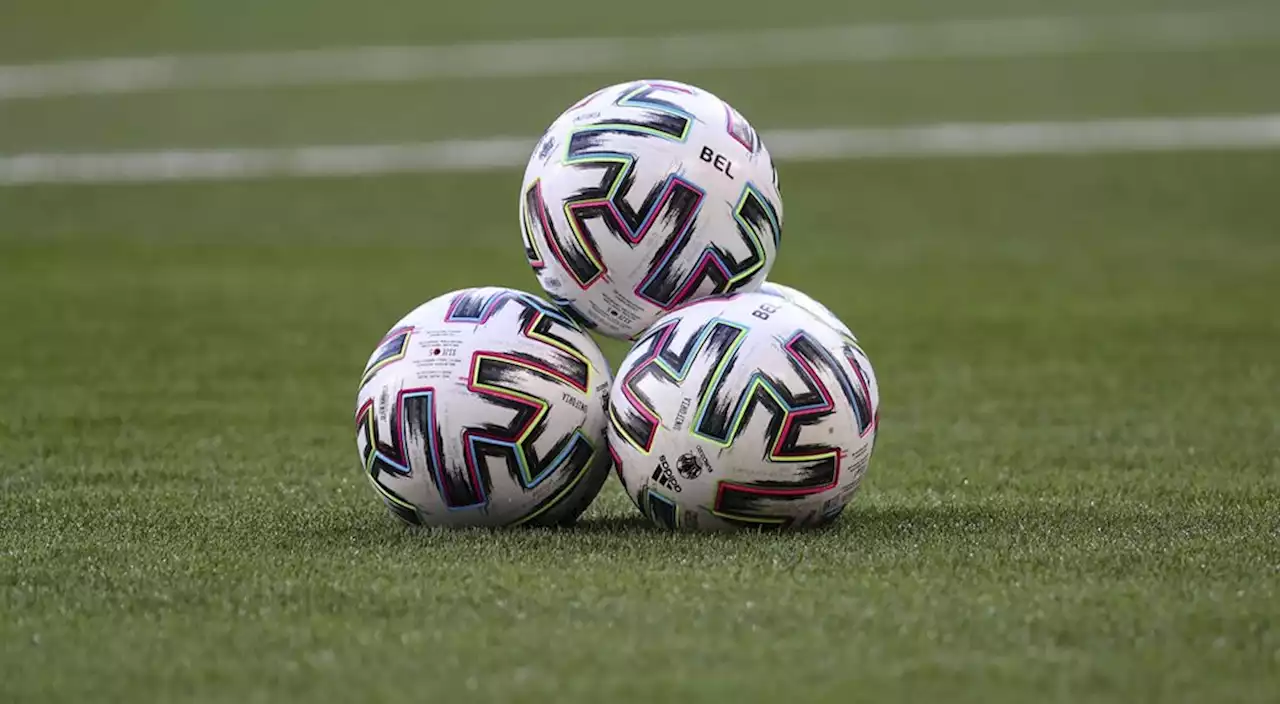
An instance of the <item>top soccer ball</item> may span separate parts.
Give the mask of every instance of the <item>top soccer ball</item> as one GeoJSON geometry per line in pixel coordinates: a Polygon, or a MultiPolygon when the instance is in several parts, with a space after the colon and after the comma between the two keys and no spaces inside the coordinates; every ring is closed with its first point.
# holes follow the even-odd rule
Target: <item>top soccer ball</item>
{"type": "Polygon", "coordinates": [[[610,337],[633,338],[663,314],[699,297],[758,288],[773,264],[781,236],[783,211],[773,162],[756,132],[737,111],[709,92],[678,82],[647,80],[608,87],[582,100],[558,118],[536,145],[525,174],[519,209],[526,253],[544,290],[563,308],[582,323],[610,337]]]}

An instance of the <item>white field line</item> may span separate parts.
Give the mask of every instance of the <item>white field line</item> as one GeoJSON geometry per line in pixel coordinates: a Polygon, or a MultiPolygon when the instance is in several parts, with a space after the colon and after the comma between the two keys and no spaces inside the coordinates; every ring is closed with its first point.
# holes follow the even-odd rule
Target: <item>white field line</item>
{"type": "Polygon", "coordinates": [[[1280,12],[1198,12],[1137,15],[987,19],[706,33],[660,37],[552,39],[428,46],[383,46],[271,52],[86,59],[39,64],[0,66],[0,100],[213,88],[423,81],[433,79],[474,79],[630,72],[652,77],[659,72],[678,73],[693,69],[738,68],[975,57],[1010,57],[1100,52],[1189,51],[1280,42],[1280,12]]]}
{"type": "MultiPolygon", "coordinates": [[[[959,123],[885,128],[844,128],[781,130],[764,133],[763,138],[778,161],[809,162],[872,159],[1017,156],[1215,150],[1280,150],[1280,114],[1236,117],[1137,119],[983,124],[959,123]]],[[[380,175],[400,173],[454,173],[520,169],[525,163],[537,139],[497,137],[488,139],[377,145],[356,145],[74,154],[43,153],[0,157],[0,186],[44,184],[169,182],[380,175]]]]}

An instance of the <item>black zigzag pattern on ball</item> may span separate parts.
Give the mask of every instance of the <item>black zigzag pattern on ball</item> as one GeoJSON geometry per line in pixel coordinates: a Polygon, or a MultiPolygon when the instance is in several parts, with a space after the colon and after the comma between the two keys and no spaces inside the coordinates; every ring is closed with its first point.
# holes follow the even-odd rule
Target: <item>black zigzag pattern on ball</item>
{"type": "MultiPolygon", "coordinates": [[[[581,212],[577,219],[580,227],[584,221],[594,218],[603,218],[611,233],[629,243],[636,243],[646,223],[651,217],[656,217],[670,231],[681,232],[691,221],[701,200],[699,192],[685,186],[679,181],[669,182],[665,180],[654,185],[648,192],[639,208],[633,208],[627,198],[635,184],[635,175],[632,161],[614,161],[608,162],[594,161],[583,165],[598,168],[604,167],[599,183],[579,190],[571,196],[571,202],[587,201],[593,205],[576,207],[575,212],[581,212]],[[671,188],[669,203],[663,203],[663,210],[655,213],[655,209],[671,188]],[[616,184],[615,198],[609,198],[616,184]],[[607,217],[615,212],[618,217],[607,217]]],[[[579,148],[589,151],[583,144],[590,141],[594,133],[580,133],[571,140],[571,155],[579,148]]]]}
{"type": "Polygon", "coordinates": [[[665,85],[637,82],[627,87],[614,102],[616,106],[639,111],[639,115],[629,114],[621,119],[611,119],[608,123],[626,128],[628,132],[634,132],[636,128],[653,131],[677,140],[683,139],[692,121],[681,107],[656,95],[671,89],[665,85]]]}
{"type": "Polygon", "coordinates": [[[524,203],[522,223],[522,238],[527,260],[536,268],[542,268],[545,264],[537,242],[544,242],[549,238],[559,237],[542,193],[541,180],[537,180],[524,192],[524,203]]]}
{"type": "MultiPolygon", "coordinates": [[[[742,329],[722,321],[709,321],[698,328],[681,349],[673,349],[673,337],[679,321],[674,321],[653,330],[638,342],[635,349],[645,349],[642,359],[622,380],[631,402],[620,409],[614,407],[615,427],[635,444],[646,448],[650,447],[659,421],[655,414],[645,415],[634,406],[639,405],[647,410],[653,408],[652,399],[641,388],[648,379],[658,379],[662,386],[677,387],[683,384],[695,360],[700,357],[718,360],[732,347],[742,333],[742,329]]],[[[713,376],[708,375],[696,398],[703,398],[713,376]]]]}
{"type": "Polygon", "coordinates": [[[761,248],[761,237],[769,237],[776,245],[780,239],[780,230],[775,224],[774,208],[753,190],[748,190],[737,212],[736,232],[751,253],[739,259],[715,240],[705,247],[691,270],[685,268],[690,248],[697,246],[693,237],[673,238],[650,259],[649,266],[654,274],[639,291],[647,298],[666,307],[674,306],[689,300],[700,288],[718,295],[729,294],[739,290],[750,283],[752,279],[744,275],[764,265],[765,253],[761,248]],[[710,281],[711,287],[704,287],[710,281]]]}
{"type": "MultiPolygon", "coordinates": [[[[592,129],[575,133],[570,139],[565,162],[574,168],[599,172],[599,181],[572,194],[566,200],[566,212],[576,236],[542,226],[545,235],[554,237],[552,250],[581,286],[587,286],[603,273],[597,235],[604,231],[633,247],[650,238],[659,237],[661,242],[648,261],[648,275],[635,290],[640,296],[666,309],[690,299],[699,290],[725,295],[748,285],[751,273],[765,265],[764,241],[772,240],[776,247],[781,235],[776,209],[751,184],[746,186],[734,213],[736,232],[749,253],[738,259],[720,241],[702,245],[694,235],[706,193],[680,174],[672,174],[648,190],[639,208],[632,208],[630,196],[636,184],[635,155],[618,153],[605,137],[611,132],[592,129]]],[[[525,209],[537,213],[537,204],[529,203],[525,209]]],[[[638,135],[620,129],[634,139],[638,135]]]]}
{"type": "MultiPolygon", "coordinates": [[[[819,423],[836,412],[829,393],[820,380],[812,376],[809,369],[824,370],[836,378],[844,376],[828,352],[806,334],[799,334],[788,344],[792,354],[788,358],[789,366],[803,381],[803,389],[792,389],[779,379],[762,370],[756,373],[760,383],[752,383],[743,397],[726,389],[728,374],[722,375],[718,384],[711,392],[711,401],[698,423],[698,433],[726,444],[743,433],[758,409],[769,414],[764,460],[813,455],[835,450],[829,445],[803,445],[798,440],[804,427],[819,423]],[[741,404],[745,404],[735,428],[734,421],[741,404]],[[804,409],[815,409],[802,415],[795,412],[804,409]],[[732,431],[735,438],[728,437],[732,431]]],[[[775,488],[805,488],[829,485],[834,478],[836,463],[833,457],[815,463],[806,469],[801,480],[783,482],[761,481],[757,486],[775,488]]]]}
{"type": "Polygon", "coordinates": [[[657,525],[668,530],[675,530],[679,527],[678,510],[674,502],[652,491],[644,490],[644,511],[651,519],[657,525]]]}
{"type": "MultiPolygon", "coordinates": [[[[528,489],[547,472],[557,468],[574,476],[586,467],[595,451],[576,430],[563,434],[546,454],[540,456],[535,445],[547,431],[545,412],[549,402],[504,397],[489,393],[481,396],[487,403],[515,412],[508,424],[485,423],[466,432],[465,439],[479,457],[492,457],[503,461],[512,479],[528,489]],[[529,476],[523,475],[519,453],[523,454],[529,476]]],[[[483,357],[476,361],[475,381],[479,386],[517,390],[526,386],[526,378],[530,376],[559,383],[563,381],[541,370],[503,358],[483,357]]],[[[480,461],[476,472],[487,478],[486,462],[480,461]]]]}
{"type": "Polygon", "coordinates": [[[870,390],[867,384],[867,379],[870,375],[869,371],[862,368],[861,360],[865,358],[865,354],[856,344],[846,341],[842,347],[843,355],[859,377],[859,385],[846,385],[844,390],[849,401],[858,414],[858,428],[861,435],[867,433],[875,423],[875,410],[872,406],[873,401],[870,395],[870,390]]]}
{"type": "MultiPolygon", "coordinates": [[[[389,422],[392,432],[388,438],[379,433],[370,402],[362,409],[357,420],[357,435],[366,438],[365,453],[362,459],[372,482],[391,513],[402,520],[415,525],[421,524],[421,518],[409,502],[381,480],[384,475],[407,477],[413,474],[408,458],[408,448],[417,445],[425,448],[439,447],[443,438],[432,414],[433,392],[401,396],[391,405],[389,422]]],[[[438,476],[437,455],[429,450],[425,454],[427,464],[426,473],[437,490],[442,491],[438,476]]]]}
{"type": "Polygon", "coordinates": [[[540,182],[536,182],[525,192],[527,219],[526,227],[534,228],[525,239],[526,255],[531,262],[543,262],[535,243],[544,242],[548,244],[554,257],[563,265],[579,284],[585,284],[593,280],[602,273],[596,262],[601,259],[595,238],[589,230],[581,230],[581,241],[571,232],[566,232],[556,227],[543,195],[540,182]]]}
{"type": "Polygon", "coordinates": [[[738,210],[738,214],[742,222],[738,224],[739,230],[744,237],[749,237],[743,226],[753,228],[756,233],[768,234],[773,240],[775,247],[779,246],[782,232],[778,224],[779,220],[777,211],[771,202],[753,189],[747,191],[746,195],[738,210]]]}
{"type": "Polygon", "coordinates": [[[581,285],[588,285],[603,273],[596,224],[614,238],[634,248],[649,237],[659,237],[664,244],[659,252],[671,252],[673,246],[689,240],[688,233],[694,228],[704,193],[681,177],[673,175],[651,186],[638,207],[632,207],[630,195],[636,186],[634,157],[616,154],[601,149],[604,133],[599,131],[578,132],[570,138],[568,161],[575,169],[599,171],[599,180],[594,184],[580,189],[568,197],[566,212],[577,236],[562,235],[549,227],[547,234],[556,238],[553,245],[561,261],[581,285]]]}
{"type": "Polygon", "coordinates": [[[741,435],[750,424],[753,414],[761,409],[770,415],[765,431],[766,447],[763,458],[766,462],[785,462],[792,466],[785,481],[756,480],[750,483],[723,482],[718,487],[715,511],[727,520],[782,525],[789,523],[788,512],[778,510],[778,504],[799,500],[835,488],[839,482],[841,467],[841,449],[829,445],[801,443],[800,437],[802,430],[837,413],[836,399],[823,381],[824,377],[836,380],[845,394],[857,394],[857,390],[832,353],[803,331],[795,333],[784,345],[790,367],[801,382],[800,388],[790,388],[779,378],[762,370],[756,372],[746,388],[737,394],[721,388],[723,381],[712,392],[714,398],[699,422],[699,432],[723,442],[741,435]]]}
{"type": "Polygon", "coordinates": [[[543,344],[546,350],[537,356],[512,351],[511,356],[542,365],[548,365],[568,378],[579,388],[586,388],[589,382],[589,364],[583,359],[567,353],[558,347],[577,349],[577,344],[566,336],[566,332],[583,333],[582,327],[564,311],[533,296],[513,291],[485,292],[476,290],[461,293],[454,299],[446,319],[449,322],[470,322],[482,324],[509,305],[520,306],[519,321],[522,335],[543,344]]]}
{"type": "MultiPolygon", "coordinates": [[[[426,472],[448,506],[469,506],[482,503],[492,487],[486,475],[481,477],[483,487],[476,487],[469,475],[446,462],[440,469],[426,472]]],[[[428,448],[432,447],[425,434],[435,433],[434,447],[438,448],[442,447],[442,439],[439,428],[424,397],[406,397],[403,403],[405,416],[406,446],[428,448]]],[[[429,449],[425,453],[430,459],[431,453],[429,449]]]]}

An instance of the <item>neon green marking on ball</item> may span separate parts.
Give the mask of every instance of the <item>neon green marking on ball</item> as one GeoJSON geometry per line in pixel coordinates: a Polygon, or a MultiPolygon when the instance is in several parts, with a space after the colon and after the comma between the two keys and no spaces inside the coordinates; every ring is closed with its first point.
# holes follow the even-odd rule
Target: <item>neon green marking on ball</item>
{"type": "MultiPolygon", "coordinates": [[[[745,327],[739,326],[723,321],[726,324],[737,328],[738,333],[734,341],[720,358],[712,374],[712,380],[707,388],[712,391],[718,387],[724,374],[727,370],[729,363],[734,357],[736,353],[746,339],[747,331],[745,327]]],[[[693,434],[703,437],[697,430],[700,425],[710,401],[712,395],[706,394],[700,402],[695,421],[692,425],[693,434]]],[[[705,438],[711,440],[721,447],[728,447],[732,442],[732,438],[735,433],[730,433],[728,442],[721,443],[713,438],[705,438]]]]}
{"type": "Polygon", "coordinates": [[[584,434],[583,439],[592,449],[592,453],[577,474],[566,485],[541,507],[530,514],[515,521],[512,525],[521,525],[539,516],[560,503],[567,494],[571,492],[588,472],[593,468],[598,450],[584,434]]]}

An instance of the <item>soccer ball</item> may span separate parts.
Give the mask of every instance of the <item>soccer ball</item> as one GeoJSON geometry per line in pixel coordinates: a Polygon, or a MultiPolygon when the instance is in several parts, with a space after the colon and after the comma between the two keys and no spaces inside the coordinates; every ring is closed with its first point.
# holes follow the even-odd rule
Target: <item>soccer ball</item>
{"type": "Polygon", "coordinates": [[[784,299],[804,310],[845,335],[856,340],[856,337],[846,325],[825,306],[813,298],[795,288],[773,282],[767,281],[758,290],[762,293],[784,299]]]}
{"type": "Polygon", "coordinates": [[[609,87],[590,95],[560,116],[537,143],[526,169],[519,205],[525,252],[545,292],[579,322],[607,336],[632,339],[663,314],[697,298],[759,288],[773,264],[781,237],[783,213],[774,165],[758,134],[737,111],[708,91],[673,81],[644,80],[609,87]]]}
{"type": "Polygon", "coordinates": [[[610,459],[606,449],[606,403],[611,377],[606,361],[589,334],[557,308],[533,295],[510,289],[492,287],[461,290],[435,298],[409,313],[384,337],[369,360],[361,380],[355,412],[357,446],[364,471],[391,513],[409,524],[487,526],[518,524],[553,525],[573,523],[595,496],[608,476],[610,459]]]}
{"type": "Polygon", "coordinates": [[[855,493],[870,461],[878,426],[879,391],[871,364],[857,343],[787,300],[756,292],[699,301],[664,317],[647,331],[623,361],[609,400],[609,442],[620,479],[635,504],[658,525],[671,529],[713,530],[747,526],[798,527],[824,524],[838,516],[855,493]]]}

